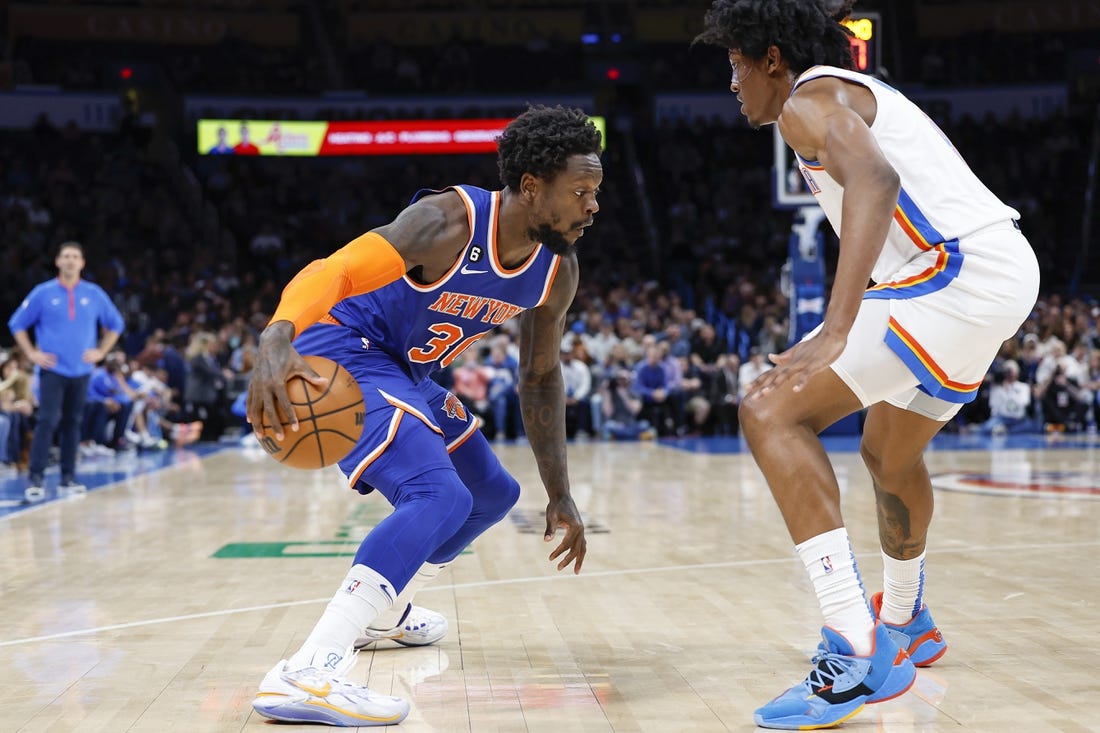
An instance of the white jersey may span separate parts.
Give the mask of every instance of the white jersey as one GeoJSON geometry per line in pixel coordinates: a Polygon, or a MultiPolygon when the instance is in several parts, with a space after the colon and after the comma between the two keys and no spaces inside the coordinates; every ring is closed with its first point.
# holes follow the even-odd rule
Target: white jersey
{"type": "MultiPolygon", "coordinates": [[[[959,239],[993,224],[1018,219],[1019,213],[999,200],[975,175],[940,129],[914,104],[898,91],[878,80],[860,73],[829,66],[815,66],[800,75],[791,91],[809,80],[821,77],[836,77],[867,87],[874,95],[877,105],[875,118],[870,130],[884,156],[900,177],[901,188],[887,240],[872,272],[872,278],[877,284],[889,280],[906,264],[922,253],[935,248],[945,249],[948,256],[959,239]]],[[[799,169],[836,232],[840,233],[843,188],[829,176],[820,163],[798,157],[799,169]]]]}

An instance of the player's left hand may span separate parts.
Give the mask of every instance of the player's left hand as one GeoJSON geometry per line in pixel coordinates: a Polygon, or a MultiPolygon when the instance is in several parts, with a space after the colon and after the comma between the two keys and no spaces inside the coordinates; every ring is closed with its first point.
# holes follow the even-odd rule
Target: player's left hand
{"type": "Polygon", "coordinates": [[[846,336],[830,334],[823,331],[812,337],[800,342],[780,354],[769,354],[769,360],[776,366],[756,379],[747,391],[745,399],[751,400],[764,395],[790,382],[794,392],[800,392],[811,377],[829,366],[840,356],[846,345],[846,336]]]}
{"type": "Polygon", "coordinates": [[[549,503],[546,510],[546,528],[543,540],[550,543],[554,538],[558,528],[564,529],[564,536],[561,542],[548,557],[552,561],[564,555],[556,567],[559,571],[573,564],[575,575],[580,573],[586,551],[586,542],[583,522],[571,496],[567,495],[549,503]]]}

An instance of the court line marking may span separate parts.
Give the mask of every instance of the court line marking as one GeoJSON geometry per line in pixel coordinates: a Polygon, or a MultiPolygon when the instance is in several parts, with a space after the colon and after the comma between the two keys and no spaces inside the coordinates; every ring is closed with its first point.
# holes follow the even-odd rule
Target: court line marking
{"type": "MultiPolygon", "coordinates": [[[[305,605],[327,603],[332,597],[319,598],[205,612],[123,623],[4,641],[0,641],[0,648],[4,647],[90,635],[112,631],[276,609],[305,605]]],[[[797,561],[797,557],[721,562],[602,571],[586,573],[580,578],[593,578],[639,574],[757,566],[792,563],[797,561]]],[[[927,552],[934,555],[993,551],[999,552],[1030,551],[1038,549],[1100,547],[1100,541],[1040,544],[1036,543],[1005,546],[974,546],[946,548],[927,552]]],[[[425,588],[421,592],[434,592],[553,581],[560,582],[573,577],[571,573],[554,575],[482,581],[425,588]]],[[[880,552],[856,553],[856,558],[870,558],[881,557],[880,552]]]]}
{"type": "MultiPolygon", "coordinates": [[[[95,483],[87,487],[87,491],[74,494],[61,495],[56,493],[43,499],[31,502],[15,499],[13,504],[4,505],[0,508],[13,510],[0,516],[0,522],[26,516],[54,506],[60,503],[84,500],[92,492],[116,490],[127,485],[130,480],[143,476],[148,476],[165,471],[189,468],[173,451],[172,462],[159,466],[141,467],[132,474],[99,484],[95,483]]],[[[101,471],[107,472],[117,459],[113,457],[111,464],[86,462],[83,466],[78,462],[77,470],[81,477],[94,476],[101,471]]],[[[200,460],[216,455],[233,446],[227,444],[211,444],[211,449],[199,451],[191,449],[172,448],[166,449],[174,451],[187,450],[200,460]]],[[[17,484],[22,483],[21,477],[11,477],[0,481],[9,481],[17,484]]],[[[55,472],[52,466],[47,469],[47,476],[52,476],[55,472]]],[[[19,493],[25,489],[18,489],[19,493]]]]}

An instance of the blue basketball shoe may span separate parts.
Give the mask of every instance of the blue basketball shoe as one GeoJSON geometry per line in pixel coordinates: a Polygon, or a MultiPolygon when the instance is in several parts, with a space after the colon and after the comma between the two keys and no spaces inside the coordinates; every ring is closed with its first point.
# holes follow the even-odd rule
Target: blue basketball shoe
{"type": "MultiPolygon", "coordinates": [[[[946,643],[931,617],[927,605],[922,605],[920,610],[907,624],[895,625],[883,622],[896,644],[907,651],[916,667],[927,667],[943,656],[947,649],[946,643]]],[[[871,599],[872,610],[875,618],[879,618],[883,600],[883,592],[878,592],[871,599]]]]}
{"type": "Polygon", "coordinates": [[[809,730],[833,727],[856,715],[865,705],[889,700],[906,692],[916,680],[916,670],[905,651],[899,648],[882,623],[875,623],[874,651],[869,657],[856,656],[849,642],[839,633],[828,627],[822,629],[823,638],[813,659],[814,667],[802,683],[791,688],[754,712],[754,720],[759,727],[798,730],[809,730]]]}

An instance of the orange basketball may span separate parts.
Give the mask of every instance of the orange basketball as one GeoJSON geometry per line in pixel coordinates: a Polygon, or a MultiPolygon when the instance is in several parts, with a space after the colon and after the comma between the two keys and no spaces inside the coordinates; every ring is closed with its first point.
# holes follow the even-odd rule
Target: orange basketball
{"type": "Polygon", "coordinates": [[[287,384],[287,392],[299,422],[299,431],[293,432],[287,423],[283,423],[284,438],[280,442],[270,431],[270,426],[264,425],[266,434],[260,443],[270,455],[284,465],[302,469],[316,469],[336,463],[347,455],[359,440],[364,426],[365,408],[362,393],[355,379],[344,367],[329,359],[318,356],[304,356],[305,361],[321,376],[329,379],[329,384],[320,390],[300,377],[292,377],[287,384]]]}

